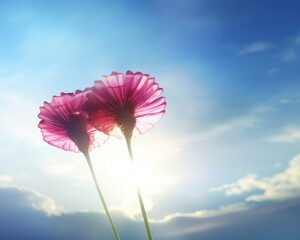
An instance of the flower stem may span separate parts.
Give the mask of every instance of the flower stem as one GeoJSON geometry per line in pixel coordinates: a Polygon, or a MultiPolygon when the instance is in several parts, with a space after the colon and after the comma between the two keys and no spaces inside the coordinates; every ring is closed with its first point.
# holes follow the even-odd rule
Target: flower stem
{"type": "MultiPolygon", "coordinates": [[[[138,181],[136,181],[136,189],[140,206],[145,226],[148,239],[148,240],[152,240],[151,232],[150,229],[148,221],[147,216],[144,205],[142,196],[139,185],[138,181]]],[[[130,158],[133,165],[133,167],[135,167],[135,163],[132,151],[131,144],[131,138],[126,138],[127,146],[130,158]]]]}
{"type": "Polygon", "coordinates": [[[111,226],[114,236],[116,240],[120,240],[118,233],[115,226],[113,222],[110,214],[105,201],[103,195],[101,191],[96,177],[94,171],[90,158],[88,151],[87,153],[83,153],[86,159],[90,170],[96,187],[98,194],[100,198],[106,214],[109,222],[111,226]]]}

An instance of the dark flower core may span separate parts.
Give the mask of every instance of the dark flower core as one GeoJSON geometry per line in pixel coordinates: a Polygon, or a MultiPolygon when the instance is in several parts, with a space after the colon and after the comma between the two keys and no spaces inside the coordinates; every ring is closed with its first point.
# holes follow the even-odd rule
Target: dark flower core
{"type": "Polygon", "coordinates": [[[86,129],[86,122],[81,115],[73,115],[70,117],[70,121],[66,124],[66,128],[68,135],[72,141],[74,141],[80,151],[84,153],[89,151],[88,150],[90,142],[90,138],[88,133],[86,129]]]}
{"type": "Polygon", "coordinates": [[[127,104],[123,107],[118,108],[115,112],[116,115],[116,119],[115,120],[118,126],[121,130],[125,137],[126,138],[131,138],[132,136],[132,132],[135,126],[136,122],[136,120],[134,116],[134,112],[131,105],[129,104],[127,104]]]}

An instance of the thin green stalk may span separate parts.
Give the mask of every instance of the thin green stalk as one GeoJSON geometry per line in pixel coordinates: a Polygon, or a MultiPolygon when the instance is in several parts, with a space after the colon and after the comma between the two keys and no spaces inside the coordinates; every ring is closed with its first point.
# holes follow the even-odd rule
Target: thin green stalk
{"type": "Polygon", "coordinates": [[[90,158],[88,151],[87,153],[83,153],[86,159],[92,175],[97,191],[102,203],[106,214],[109,222],[111,226],[114,236],[116,240],[120,240],[118,233],[115,226],[113,222],[110,214],[104,199],[103,195],[101,191],[96,177],[94,171],[90,158]]]}
{"type": "MultiPolygon", "coordinates": [[[[150,229],[147,216],[144,205],[142,196],[139,185],[138,181],[136,181],[136,189],[140,206],[145,226],[148,239],[148,240],[152,240],[151,232],[150,229]]],[[[130,158],[133,165],[133,167],[135,167],[135,163],[132,151],[131,144],[131,138],[126,138],[127,146],[130,158]]]]}

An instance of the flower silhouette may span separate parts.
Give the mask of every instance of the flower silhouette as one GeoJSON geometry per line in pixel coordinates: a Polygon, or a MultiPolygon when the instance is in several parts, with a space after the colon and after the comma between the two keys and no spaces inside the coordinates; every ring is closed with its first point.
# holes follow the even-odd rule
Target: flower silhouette
{"type": "Polygon", "coordinates": [[[87,161],[90,170],[99,196],[112,229],[115,239],[119,240],[119,236],[108,209],[99,185],[93,168],[89,154],[90,150],[106,142],[107,136],[101,133],[90,125],[88,122],[87,115],[83,110],[83,106],[87,100],[86,95],[90,90],[89,87],[83,91],[78,90],[74,93],[63,93],[59,96],[54,96],[50,103],[44,101],[44,106],[40,107],[40,112],[38,116],[41,120],[38,125],[41,130],[44,140],[51,145],[61,148],[64,150],[83,153],[87,161]]]}
{"type": "Polygon", "coordinates": [[[147,74],[143,74],[139,72],[135,73],[128,71],[125,74],[113,72],[110,76],[103,76],[102,80],[96,81],[90,92],[87,95],[88,100],[85,105],[85,109],[89,115],[89,120],[90,124],[99,130],[109,135],[129,139],[134,136],[144,133],[154,126],[159,119],[165,112],[166,102],[164,97],[159,97],[163,90],[155,81],[156,80],[147,74]]]}
{"type": "MultiPolygon", "coordinates": [[[[134,159],[131,146],[131,137],[144,133],[154,126],[161,116],[165,113],[166,101],[164,97],[160,97],[163,90],[148,74],[143,74],[139,72],[135,73],[128,71],[125,74],[113,72],[110,76],[104,76],[102,80],[96,81],[90,92],[86,95],[88,99],[84,107],[89,116],[89,121],[92,126],[101,131],[109,135],[115,136],[119,138],[125,137],[130,158],[134,165],[134,159]]],[[[146,213],[140,188],[138,183],[136,183],[136,189],[147,235],[148,240],[152,240],[152,237],[146,213]]]]}
{"type": "Polygon", "coordinates": [[[41,120],[38,125],[41,130],[44,140],[48,143],[61,149],[69,151],[86,153],[92,149],[104,143],[107,138],[104,134],[102,134],[90,125],[87,120],[87,114],[83,112],[82,108],[87,99],[86,94],[89,90],[88,88],[84,91],[77,90],[75,93],[63,93],[59,96],[54,96],[50,103],[44,101],[44,106],[40,107],[40,112],[38,116],[41,120]]]}

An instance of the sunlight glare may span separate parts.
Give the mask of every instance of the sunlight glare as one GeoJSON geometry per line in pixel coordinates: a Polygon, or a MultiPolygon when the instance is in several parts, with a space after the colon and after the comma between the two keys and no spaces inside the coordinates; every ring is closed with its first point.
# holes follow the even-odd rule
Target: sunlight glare
{"type": "Polygon", "coordinates": [[[155,203],[155,196],[162,194],[164,189],[174,183],[174,178],[166,174],[167,170],[159,166],[164,166],[160,163],[162,160],[163,154],[156,154],[145,145],[140,145],[132,150],[135,158],[135,164],[133,165],[130,161],[125,142],[120,140],[110,139],[108,144],[103,147],[101,151],[97,151],[97,155],[93,153],[93,159],[99,159],[100,161],[94,161],[95,167],[97,174],[102,181],[103,190],[109,199],[109,201],[113,203],[111,208],[115,210],[120,210],[132,218],[141,213],[136,194],[136,184],[139,184],[145,204],[146,211],[150,211],[155,203]],[[118,148],[118,152],[114,150],[118,148]]]}

